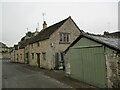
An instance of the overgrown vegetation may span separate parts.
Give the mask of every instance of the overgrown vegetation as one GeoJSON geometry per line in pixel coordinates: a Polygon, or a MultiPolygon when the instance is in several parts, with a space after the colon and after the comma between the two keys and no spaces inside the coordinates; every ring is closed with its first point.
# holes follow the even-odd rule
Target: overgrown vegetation
{"type": "MultiPolygon", "coordinates": [[[[30,32],[30,31],[26,33],[26,36],[31,37],[35,36],[34,35],[34,32],[30,32]]],[[[25,35],[21,40],[21,41],[25,40],[25,35]]]]}
{"type": "Polygon", "coordinates": [[[9,51],[6,50],[4,51],[1,52],[3,53],[7,53],[9,51]]]}

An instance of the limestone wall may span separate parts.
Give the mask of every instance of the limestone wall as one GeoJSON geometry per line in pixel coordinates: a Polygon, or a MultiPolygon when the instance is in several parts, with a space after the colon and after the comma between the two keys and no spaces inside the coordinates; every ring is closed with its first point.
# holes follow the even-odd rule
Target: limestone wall
{"type": "Polygon", "coordinates": [[[46,40],[42,41],[41,41],[34,43],[32,44],[34,45],[30,44],[29,47],[30,47],[29,54],[29,62],[30,60],[29,64],[34,66],[38,66],[37,59],[37,53],[40,53],[40,67],[49,68],[48,59],[49,61],[49,56],[48,56],[50,52],[48,52],[49,44],[49,39],[46,40]],[[43,53],[46,53],[46,60],[43,60],[43,53]],[[34,53],[34,58],[32,58],[32,53],[34,53]],[[39,47],[38,45],[39,42],[39,47]]]}
{"type": "Polygon", "coordinates": [[[53,34],[51,36],[50,41],[50,45],[53,44],[53,46],[50,46],[49,51],[51,55],[50,54],[50,58],[49,62],[51,62],[51,68],[54,68],[55,66],[55,53],[59,53],[65,51],[74,40],[80,35],[80,31],[79,30],[72,21],[73,20],[69,19],[58,29],[60,30],[58,30],[53,34]],[[70,37],[69,40],[70,38],[70,43],[60,43],[60,33],[69,33],[70,37]]]}
{"type": "Polygon", "coordinates": [[[8,51],[7,53],[3,53],[2,56],[3,59],[10,59],[10,53],[8,51]]]}
{"type": "Polygon", "coordinates": [[[14,60],[15,58],[14,62],[24,63],[24,49],[17,49],[19,50],[15,50],[15,57],[14,60]]]}
{"type": "Polygon", "coordinates": [[[10,53],[8,52],[4,53],[0,53],[0,59],[10,59],[10,53]]]}
{"type": "Polygon", "coordinates": [[[117,51],[111,51],[113,52],[108,52],[105,54],[106,60],[106,64],[107,74],[107,78],[106,76],[107,80],[107,85],[109,88],[118,87],[118,85],[120,82],[120,75],[119,77],[120,73],[120,62],[119,64],[120,60],[120,53],[115,52],[117,51]]]}

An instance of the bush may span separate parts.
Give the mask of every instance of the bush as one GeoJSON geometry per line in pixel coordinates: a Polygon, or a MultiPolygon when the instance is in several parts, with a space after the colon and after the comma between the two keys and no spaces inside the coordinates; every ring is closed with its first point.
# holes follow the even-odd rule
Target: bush
{"type": "Polygon", "coordinates": [[[55,70],[59,70],[59,66],[55,66],[54,69],[55,70]]]}

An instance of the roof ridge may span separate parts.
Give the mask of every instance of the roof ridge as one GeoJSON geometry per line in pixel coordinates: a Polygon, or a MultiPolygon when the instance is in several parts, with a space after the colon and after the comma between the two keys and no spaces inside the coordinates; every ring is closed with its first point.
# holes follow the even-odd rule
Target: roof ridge
{"type": "Polygon", "coordinates": [[[97,34],[87,33],[84,35],[89,35],[94,36],[107,38],[120,38],[117,36],[105,35],[97,34]]]}
{"type": "MultiPolygon", "coordinates": [[[[59,23],[67,21],[70,17],[69,15],[69,17],[58,22],[53,24],[48,27],[44,28],[46,29],[41,29],[44,30],[57,24],[59,24],[59,23]]],[[[65,23],[63,23],[63,24],[64,24],[65,23]]],[[[40,30],[40,32],[41,32],[41,31],[40,30]]]]}

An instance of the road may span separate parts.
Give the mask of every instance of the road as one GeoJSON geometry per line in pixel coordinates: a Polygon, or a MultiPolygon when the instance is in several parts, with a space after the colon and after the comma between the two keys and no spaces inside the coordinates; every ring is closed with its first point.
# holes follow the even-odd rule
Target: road
{"type": "Polygon", "coordinates": [[[23,67],[22,66],[21,64],[11,63],[8,61],[3,61],[2,68],[2,88],[68,88],[70,87],[66,85],[59,82],[52,78],[48,76],[43,74],[43,73],[39,71],[40,72],[32,70],[31,70],[27,68],[23,67]]]}
{"type": "Polygon", "coordinates": [[[2,89],[2,60],[0,58],[0,90],[2,89]]]}

